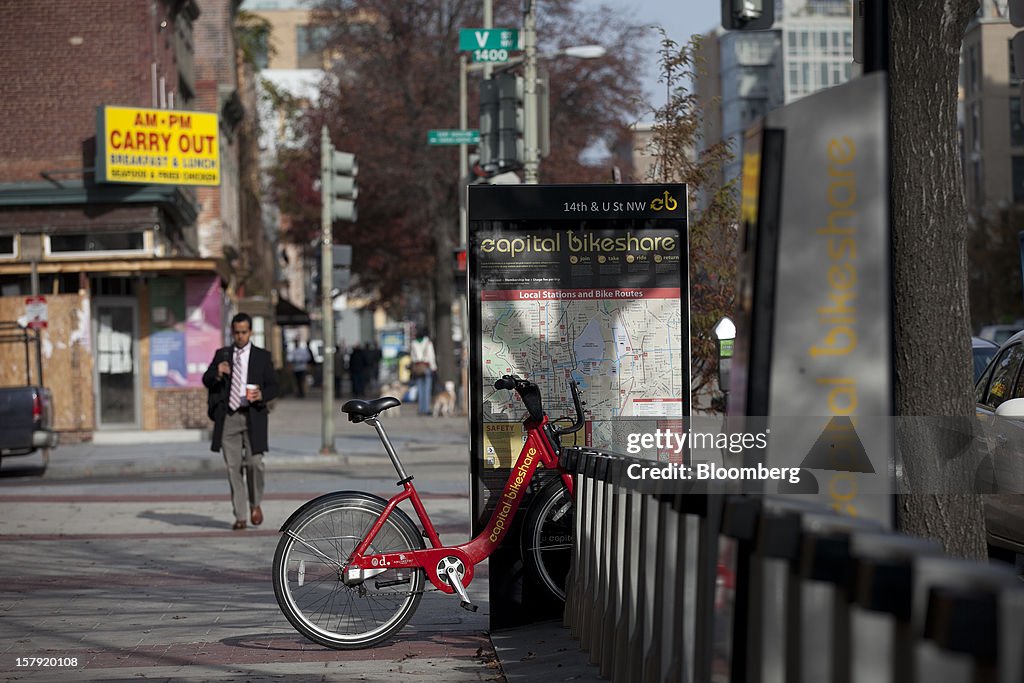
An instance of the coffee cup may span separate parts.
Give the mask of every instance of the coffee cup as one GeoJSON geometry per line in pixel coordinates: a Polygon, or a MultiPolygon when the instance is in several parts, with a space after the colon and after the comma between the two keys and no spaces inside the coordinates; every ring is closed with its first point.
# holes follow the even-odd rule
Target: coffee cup
{"type": "Polygon", "coordinates": [[[247,400],[252,401],[256,400],[256,393],[260,387],[256,384],[246,384],[246,396],[247,400]]]}

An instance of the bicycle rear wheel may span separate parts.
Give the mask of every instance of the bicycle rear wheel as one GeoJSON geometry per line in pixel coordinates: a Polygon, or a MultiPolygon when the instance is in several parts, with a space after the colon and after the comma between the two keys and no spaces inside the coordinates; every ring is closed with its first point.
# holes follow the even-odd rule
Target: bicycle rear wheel
{"type": "MultiPolygon", "coordinates": [[[[326,496],[321,503],[314,501],[286,523],[273,560],[273,585],[278,604],[289,621],[302,635],[319,644],[336,649],[357,649],[371,646],[386,640],[403,628],[415,611],[422,597],[425,576],[421,568],[389,569],[354,586],[342,582],[343,571],[351,554],[385,508],[386,500],[365,493],[343,492],[326,496]]],[[[367,554],[409,551],[425,547],[422,536],[405,513],[395,508],[368,549],[367,554]]]]}
{"type": "Polygon", "coordinates": [[[566,594],[566,579],[570,568],[574,527],[574,506],[571,494],[559,477],[544,485],[530,503],[522,532],[522,553],[527,570],[558,600],[564,601],[566,594]]]}

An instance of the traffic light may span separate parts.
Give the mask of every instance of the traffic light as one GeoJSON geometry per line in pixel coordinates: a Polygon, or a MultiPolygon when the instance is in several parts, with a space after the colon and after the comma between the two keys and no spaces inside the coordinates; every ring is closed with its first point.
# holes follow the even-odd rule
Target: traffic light
{"type": "Polygon", "coordinates": [[[721,26],[727,30],[767,30],[771,28],[774,22],[774,6],[775,0],[721,0],[721,26]]]}
{"type": "Polygon", "coordinates": [[[355,203],[358,193],[356,178],[358,171],[355,155],[351,153],[338,151],[331,145],[326,152],[326,161],[328,165],[328,172],[326,176],[329,180],[330,188],[324,188],[325,192],[323,196],[330,198],[331,216],[332,221],[342,220],[354,222],[357,220],[357,211],[355,203]]]}
{"type": "Polygon", "coordinates": [[[351,274],[352,249],[351,245],[332,245],[332,295],[335,290],[342,293],[349,289],[351,274]]]}
{"type": "Polygon", "coordinates": [[[507,73],[503,73],[495,75],[499,94],[499,132],[497,158],[499,172],[521,167],[525,158],[523,138],[525,123],[525,118],[523,109],[524,81],[523,77],[507,73]]]}
{"type": "Polygon", "coordinates": [[[489,175],[501,173],[522,167],[524,158],[523,132],[525,123],[523,108],[524,83],[522,77],[508,73],[500,73],[481,82],[480,101],[480,132],[481,138],[479,146],[480,163],[489,175]]]}
{"type": "Polygon", "coordinates": [[[480,94],[480,142],[478,148],[480,166],[486,170],[492,165],[497,158],[499,131],[499,96],[496,79],[485,79],[481,81],[480,94]]]}

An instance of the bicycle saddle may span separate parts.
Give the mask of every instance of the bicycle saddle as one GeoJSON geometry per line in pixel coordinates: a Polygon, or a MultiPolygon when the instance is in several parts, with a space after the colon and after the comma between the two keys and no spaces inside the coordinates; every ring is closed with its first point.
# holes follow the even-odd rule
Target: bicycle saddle
{"type": "Polygon", "coordinates": [[[369,401],[358,399],[352,399],[343,404],[341,410],[345,413],[349,414],[349,420],[353,422],[360,422],[366,419],[375,417],[380,413],[390,408],[401,405],[401,401],[393,397],[388,396],[369,401]]]}

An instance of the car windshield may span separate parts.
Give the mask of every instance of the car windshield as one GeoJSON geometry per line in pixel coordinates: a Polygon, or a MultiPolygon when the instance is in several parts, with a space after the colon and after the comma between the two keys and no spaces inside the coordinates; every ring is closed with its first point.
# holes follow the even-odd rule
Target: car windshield
{"type": "Polygon", "coordinates": [[[998,349],[997,347],[973,347],[974,382],[976,383],[984,371],[992,357],[993,357],[998,349]]]}
{"type": "Polygon", "coordinates": [[[1014,335],[1018,330],[1015,328],[1000,328],[995,331],[993,335],[993,341],[1000,345],[1014,335]]]}

